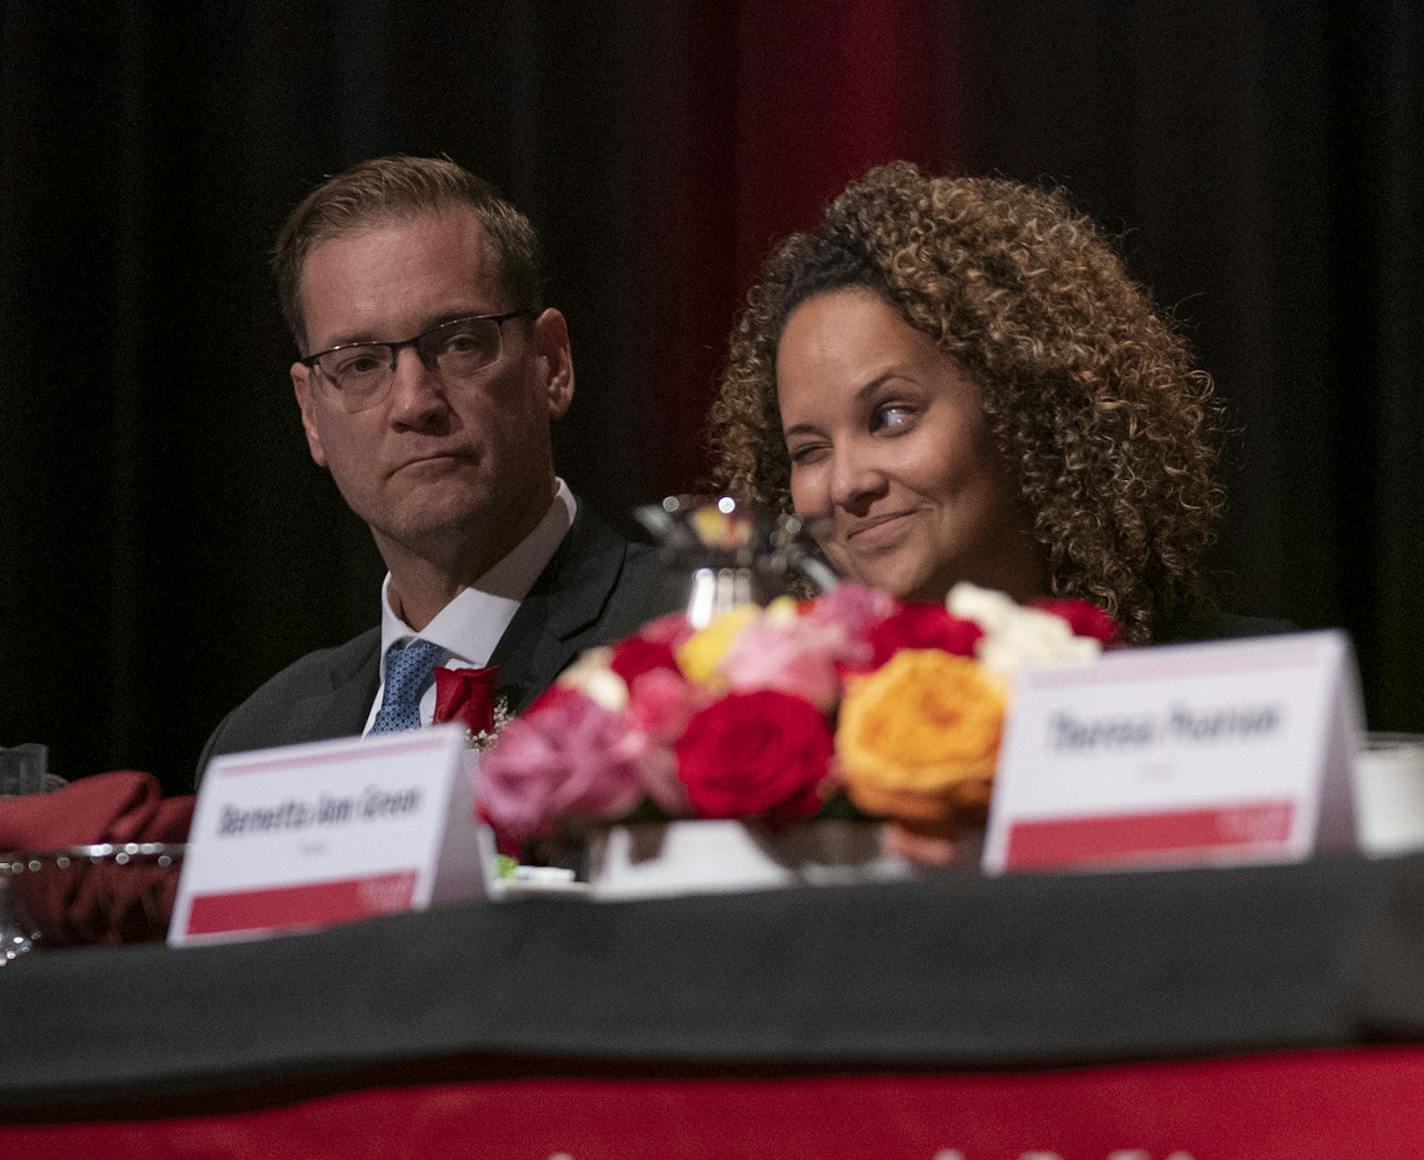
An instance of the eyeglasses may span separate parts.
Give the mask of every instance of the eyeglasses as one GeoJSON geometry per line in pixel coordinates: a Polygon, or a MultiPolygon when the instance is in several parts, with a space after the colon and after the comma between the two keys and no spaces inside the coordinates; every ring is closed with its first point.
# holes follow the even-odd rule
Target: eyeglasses
{"type": "Polygon", "coordinates": [[[425,367],[449,383],[461,383],[496,362],[501,355],[503,322],[513,318],[534,315],[534,310],[526,308],[504,313],[470,316],[446,322],[408,340],[393,342],[365,342],[340,345],[299,359],[300,364],[320,372],[319,377],[347,413],[355,413],[383,402],[394,379],[399,351],[412,346],[425,367]]]}

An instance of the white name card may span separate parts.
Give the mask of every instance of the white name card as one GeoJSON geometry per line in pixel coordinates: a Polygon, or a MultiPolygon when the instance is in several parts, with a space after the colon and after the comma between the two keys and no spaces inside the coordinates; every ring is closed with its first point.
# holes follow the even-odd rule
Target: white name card
{"type": "Polygon", "coordinates": [[[1198,645],[1169,646],[1109,653],[1093,666],[1028,669],[1015,681],[982,861],[986,873],[1049,868],[1218,864],[1302,860],[1316,847],[1350,846],[1355,841],[1350,776],[1362,719],[1352,649],[1345,634],[1332,631],[1198,645]]]}
{"type": "Polygon", "coordinates": [[[239,938],[353,920],[377,914],[426,907],[434,902],[480,897],[487,883],[472,806],[474,772],[478,755],[466,748],[463,728],[448,726],[396,734],[307,744],[216,758],[208,767],[198,798],[169,933],[170,945],[239,938]]]}

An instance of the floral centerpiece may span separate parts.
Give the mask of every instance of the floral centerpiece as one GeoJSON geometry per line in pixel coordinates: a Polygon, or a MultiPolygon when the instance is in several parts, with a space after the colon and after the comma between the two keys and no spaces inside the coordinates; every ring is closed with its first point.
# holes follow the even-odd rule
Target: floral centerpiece
{"type": "Polygon", "coordinates": [[[1020,664],[1088,662],[1117,639],[1116,625],[1098,607],[1076,600],[1040,601],[1023,607],[1001,594],[965,584],[956,585],[943,604],[903,603],[880,592],[847,583],[815,599],[735,607],[696,629],[682,613],[660,618],[617,644],[588,651],[520,717],[507,723],[483,757],[477,807],[506,843],[525,845],[590,823],[638,819],[758,819],[774,827],[819,816],[867,815],[886,819],[909,835],[949,836],[986,813],[1006,709],[1010,675],[1020,664]]]}

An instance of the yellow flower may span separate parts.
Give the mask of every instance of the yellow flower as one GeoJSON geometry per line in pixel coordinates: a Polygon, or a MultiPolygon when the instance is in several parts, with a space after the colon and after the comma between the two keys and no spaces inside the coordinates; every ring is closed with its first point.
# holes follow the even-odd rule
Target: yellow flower
{"type": "Polygon", "coordinates": [[[918,823],[948,823],[965,810],[985,806],[999,748],[1006,703],[1000,683],[975,661],[936,650],[905,650],[896,653],[886,665],[866,677],[852,678],[842,706],[835,746],[850,797],[861,809],[918,823]]]}
{"type": "Polygon", "coordinates": [[[716,548],[733,549],[745,546],[749,542],[753,528],[752,521],[745,515],[724,512],[716,506],[704,506],[693,511],[690,521],[695,533],[704,545],[716,548]]]}
{"type": "Polygon", "coordinates": [[[676,650],[677,663],[688,680],[699,685],[711,685],[717,678],[717,665],[730,648],[738,633],[761,614],[760,608],[752,603],[734,608],[711,621],[707,626],[693,635],[676,650]]]}
{"type": "Polygon", "coordinates": [[[801,615],[796,601],[790,597],[782,596],[773,599],[764,609],[764,616],[769,623],[776,624],[787,624],[794,623],[801,615]]]}

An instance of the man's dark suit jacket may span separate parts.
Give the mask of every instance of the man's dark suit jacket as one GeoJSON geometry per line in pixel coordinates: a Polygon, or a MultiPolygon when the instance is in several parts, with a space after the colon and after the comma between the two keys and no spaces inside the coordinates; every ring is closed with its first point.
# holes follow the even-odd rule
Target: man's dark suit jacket
{"type": "MultiPolygon", "coordinates": [[[[580,506],[572,527],[518,609],[492,655],[490,663],[502,666],[497,693],[507,698],[512,712],[520,711],[584,649],[616,640],[670,607],[666,577],[652,548],[623,540],[580,506]]],[[[200,779],[211,758],[220,754],[361,734],[379,683],[380,628],[376,627],[338,647],[309,653],[269,680],[224,718],[209,739],[197,766],[200,779]]]]}

